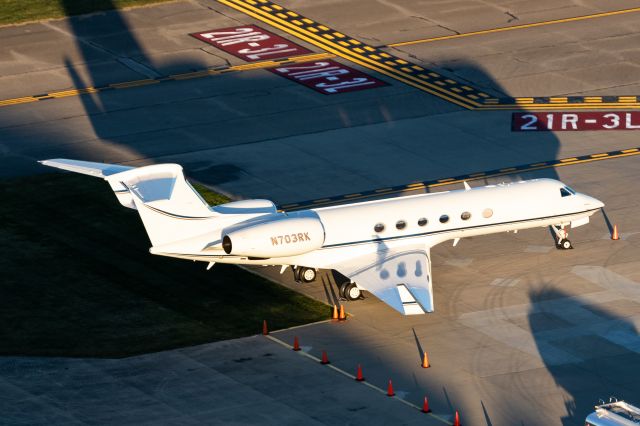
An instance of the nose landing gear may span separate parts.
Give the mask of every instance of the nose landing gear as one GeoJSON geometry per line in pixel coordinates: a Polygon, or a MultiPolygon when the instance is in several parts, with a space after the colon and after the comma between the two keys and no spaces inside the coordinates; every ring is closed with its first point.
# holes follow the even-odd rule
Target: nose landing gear
{"type": "Polygon", "coordinates": [[[568,238],[568,231],[565,230],[565,225],[561,225],[557,226],[551,226],[551,228],[554,232],[557,238],[556,243],[556,248],[562,250],[573,249],[572,243],[568,238]]]}

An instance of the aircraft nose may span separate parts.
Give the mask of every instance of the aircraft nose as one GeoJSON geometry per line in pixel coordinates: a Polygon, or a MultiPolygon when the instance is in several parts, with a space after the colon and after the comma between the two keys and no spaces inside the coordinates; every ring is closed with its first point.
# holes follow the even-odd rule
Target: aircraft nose
{"type": "Polygon", "coordinates": [[[604,203],[597,199],[589,196],[585,196],[585,198],[584,203],[586,207],[593,208],[602,208],[606,205],[604,203]]]}

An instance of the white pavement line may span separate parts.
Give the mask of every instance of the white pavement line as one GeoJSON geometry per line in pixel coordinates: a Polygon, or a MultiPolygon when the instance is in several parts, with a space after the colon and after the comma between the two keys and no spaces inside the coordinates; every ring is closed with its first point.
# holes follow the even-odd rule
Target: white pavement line
{"type": "MultiPolygon", "coordinates": [[[[326,364],[325,366],[353,380],[357,377],[331,364],[326,364]]],[[[396,400],[410,407],[422,412],[422,408],[406,400],[401,398],[397,395],[392,397],[388,397],[396,400]]],[[[278,344],[288,349],[292,350],[294,347],[271,335],[266,335],[265,337],[278,344]]],[[[386,396],[387,395],[387,391],[372,384],[364,380],[362,384],[371,388],[386,396]]],[[[308,358],[320,364],[321,359],[303,351],[298,351],[299,354],[308,358]]],[[[448,425],[452,425],[452,423],[436,414],[430,413],[424,413],[448,425]]]]}
{"type": "Polygon", "coordinates": [[[277,333],[286,331],[291,330],[303,328],[315,325],[320,324],[331,322],[332,322],[332,319],[326,319],[328,320],[323,320],[309,323],[290,327],[288,328],[280,329],[273,331],[273,333],[277,333]]]}

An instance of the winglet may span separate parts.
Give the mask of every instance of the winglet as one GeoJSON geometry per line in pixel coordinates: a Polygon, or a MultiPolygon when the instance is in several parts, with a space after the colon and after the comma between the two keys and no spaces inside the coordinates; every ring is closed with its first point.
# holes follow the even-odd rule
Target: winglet
{"type": "Polygon", "coordinates": [[[463,181],[464,186],[466,191],[471,190],[471,188],[469,184],[468,185],[467,181],[463,181]]]}

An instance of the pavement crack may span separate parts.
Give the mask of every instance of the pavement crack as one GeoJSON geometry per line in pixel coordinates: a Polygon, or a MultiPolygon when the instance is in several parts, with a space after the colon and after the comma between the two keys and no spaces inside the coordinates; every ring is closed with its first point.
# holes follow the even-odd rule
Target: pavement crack
{"type": "Polygon", "coordinates": [[[241,25],[246,25],[246,23],[239,19],[230,15],[226,14],[222,11],[218,10],[211,6],[201,1],[195,0],[191,0],[191,3],[198,5],[204,8],[214,12],[241,25]]]}
{"type": "Polygon", "coordinates": [[[439,27],[447,31],[449,31],[457,35],[458,35],[462,34],[458,31],[440,24],[438,24],[438,28],[439,27]]]}
{"type": "Polygon", "coordinates": [[[517,16],[508,11],[505,11],[507,12],[503,12],[511,19],[508,19],[507,23],[510,23],[514,21],[518,21],[520,19],[517,16]]]}
{"type": "Polygon", "coordinates": [[[223,61],[225,66],[227,67],[231,67],[232,65],[230,61],[228,59],[221,56],[216,53],[209,50],[205,47],[200,47],[202,48],[197,49],[207,54],[215,57],[223,61]]]}
{"type": "Polygon", "coordinates": [[[422,20],[432,25],[434,25],[445,30],[457,35],[462,34],[458,31],[453,29],[429,19],[421,16],[412,15],[411,17],[417,19],[422,20]]]}
{"type": "Polygon", "coordinates": [[[65,35],[76,41],[76,43],[85,45],[106,54],[111,57],[117,62],[133,71],[142,75],[148,78],[157,78],[161,76],[157,71],[148,65],[129,57],[121,55],[116,52],[86,38],[66,30],[46,21],[43,25],[52,30],[65,35]]]}

